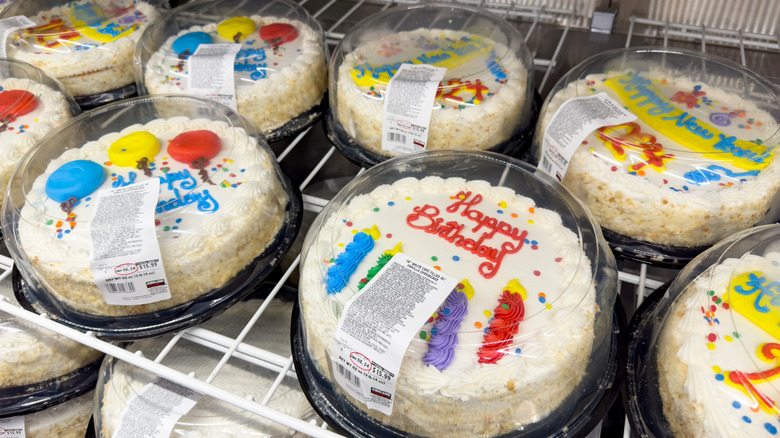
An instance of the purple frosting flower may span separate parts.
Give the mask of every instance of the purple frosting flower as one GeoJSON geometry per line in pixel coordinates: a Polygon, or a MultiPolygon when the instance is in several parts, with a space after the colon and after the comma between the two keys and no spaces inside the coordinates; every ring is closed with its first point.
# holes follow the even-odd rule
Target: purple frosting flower
{"type": "Polygon", "coordinates": [[[434,366],[441,371],[450,366],[454,359],[454,349],[458,342],[458,330],[467,312],[468,299],[466,295],[454,289],[449,295],[439,310],[440,319],[435,324],[431,332],[434,333],[431,337],[428,343],[428,351],[423,358],[425,364],[434,366]]]}

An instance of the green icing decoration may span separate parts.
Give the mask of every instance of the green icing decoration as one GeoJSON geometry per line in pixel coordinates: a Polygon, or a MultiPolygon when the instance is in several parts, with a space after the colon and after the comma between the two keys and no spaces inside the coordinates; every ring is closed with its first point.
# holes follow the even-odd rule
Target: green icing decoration
{"type": "Polygon", "coordinates": [[[427,335],[425,331],[421,331],[419,335],[421,339],[426,339],[427,335]]]}
{"type": "Polygon", "coordinates": [[[393,255],[384,253],[378,258],[377,263],[374,267],[370,268],[365,278],[365,282],[361,281],[358,285],[358,290],[361,290],[381,269],[389,262],[393,255]]]}

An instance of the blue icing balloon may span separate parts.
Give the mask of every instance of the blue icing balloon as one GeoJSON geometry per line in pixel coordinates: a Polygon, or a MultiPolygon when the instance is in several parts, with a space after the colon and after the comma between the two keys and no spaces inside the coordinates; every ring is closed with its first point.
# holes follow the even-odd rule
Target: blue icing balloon
{"type": "Polygon", "coordinates": [[[211,36],[204,32],[190,32],[179,37],[173,42],[172,47],[175,53],[192,55],[197,49],[200,44],[211,44],[212,40],[211,36]]]}
{"type": "Polygon", "coordinates": [[[77,199],[81,199],[89,195],[99,188],[106,178],[106,173],[103,166],[92,161],[86,160],[75,160],[61,166],[52,173],[47,180],[45,187],[45,191],[48,197],[57,202],[62,203],[73,197],[77,199]]]}

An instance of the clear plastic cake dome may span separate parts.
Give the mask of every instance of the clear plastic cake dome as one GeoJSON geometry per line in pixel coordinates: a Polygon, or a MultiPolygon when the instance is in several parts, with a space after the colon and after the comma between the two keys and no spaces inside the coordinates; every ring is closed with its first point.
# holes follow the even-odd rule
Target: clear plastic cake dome
{"type": "Polygon", "coordinates": [[[134,95],[136,91],[132,60],[133,52],[141,34],[148,24],[159,15],[161,10],[168,8],[168,3],[160,0],[48,0],[44,1],[16,1],[3,8],[0,19],[22,16],[33,23],[30,27],[13,31],[3,43],[8,57],[28,62],[43,70],[47,74],[62,82],[83,108],[90,108],[134,95]]]}
{"type": "Polygon", "coordinates": [[[89,434],[90,421],[92,417],[95,379],[97,375],[97,367],[94,371],[91,389],[87,392],[72,398],[61,400],[59,404],[54,405],[22,415],[6,416],[4,412],[0,417],[0,421],[10,421],[4,425],[5,436],[23,436],[31,438],[42,437],[49,437],[64,438],[69,437],[80,438],[86,436],[94,436],[89,434]],[[19,432],[23,431],[23,435],[19,432]]]}
{"type": "Polygon", "coordinates": [[[299,287],[299,315],[293,320],[293,356],[298,374],[315,408],[334,428],[352,436],[564,436],[575,431],[587,431],[589,422],[602,420],[597,408],[609,391],[617,387],[617,369],[622,367],[615,311],[617,276],[614,259],[591,215],[561,185],[526,164],[492,152],[430,151],[385,161],[355,178],[319,213],[304,242],[299,287]]]}
{"type": "MultiPolygon", "coordinates": [[[[22,319],[7,313],[0,312],[0,413],[0,417],[28,415],[60,404],[64,401],[84,394],[94,389],[98,370],[103,357],[102,353],[22,319]]],[[[10,287],[4,287],[11,282],[0,285],[0,299],[16,304],[16,300],[10,287]]]]}
{"type": "Polygon", "coordinates": [[[62,85],[45,74],[39,69],[27,63],[0,57],[0,204],[2,204],[8,183],[15,167],[23,155],[41,138],[50,131],[64,124],[80,112],[79,107],[62,85]]]}
{"type": "MultiPolygon", "coordinates": [[[[289,327],[293,304],[276,299],[269,303],[256,323],[243,339],[234,356],[217,370],[224,353],[208,346],[223,339],[233,339],[240,334],[262,302],[255,299],[249,300],[204,323],[201,327],[211,332],[211,338],[192,336],[181,339],[168,351],[161,363],[173,370],[185,373],[231,393],[266,405],[274,411],[306,421],[319,420],[297,382],[294,373],[289,371],[277,382],[280,371],[290,358],[289,327]]],[[[134,436],[133,421],[148,422],[148,416],[144,417],[144,409],[152,409],[158,412],[169,412],[172,408],[163,397],[155,397],[153,389],[171,388],[167,384],[177,385],[149,372],[114,358],[107,358],[101,368],[95,406],[95,431],[98,438],[120,436],[134,436]]],[[[196,393],[194,406],[185,414],[171,421],[169,433],[171,437],[190,436],[239,437],[243,438],[296,436],[294,431],[280,424],[210,396],[196,393]]],[[[126,346],[129,351],[153,355],[161,354],[171,343],[173,334],[159,338],[136,341],[126,346]]],[[[162,430],[158,430],[156,436],[169,436],[162,430]]]]}
{"type": "Polygon", "coordinates": [[[264,2],[249,2],[238,0],[220,0],[209,2],[192,2],[167,12],[144,33],[135,55],[139,94],[194,94],[207,97],[228,94],[234,97],[222,101],[256,124],[269,140],[273,141],[293,135],[317,121],[323,113],[324,98],[327,87],[327,50],[321,25],[298,4],[285,0],[275,0],[264,2]],[[216,52],[197,49],[202,44],[214,44],[231,51],[226,65],[214,70],[216,52]],[[221,80],[225,84],[221,89],[215,80],[221,80]]]}
{"type": "Polygon", "coordinates": [[[479,7],[447,3],[423,3],[394,8],[368,17],[347,33],[335,50],[330,62],[330,107],[325,121],[328,137],[346,157],[363,166],[373,165],[388,158],[425,150],[444,149],[488,150],[509,155],[518,153],[530,143],[538,108],[534,100],[532,59],[520,33],[508,22],[479,7]]]}
{"type": "Polygon", "coordinates": [[[620,254],[646,262],[682,266],[703,250],[732,233],[758,225],[777,221],[780,216],[780,161],[775,156],[779,142],[780,99],[776,88],[761,77],[730,61],[697,51],[650,47],[612,50],[590,58],[568,72],[555,86],[545,102],[538,123],[531,155],[539,168],[556,177],[587,205],[604,229],[607,240],[620,254]]]}
{"type": "Polygon", "coordinates": [[[105,339],[132,339],[155,335],[193,325],[244,297],[278,264],[297,234],[302,210],[300,195],[281,171],[275,157],[257,128],[249,121],[220,104],[190,95],[128,99],[85,113],[38,143],[21,161],[10,182],[9,194],[3,207],[3,228],[8,248],[23,276],[20,294],[34,309],[77,329],[90,331],[105,339]]]}
{"type": "Polygon", "coordinates": [[[667,289],[653,294],[643,304],[632,319],[626,384],[628,413],[633,429],[641,436],[771,437],[777,434],[780,427],[776,402],[780,397],[777,362],[780,351],[780,313],[776,296],[780,285],[780,224],[757,227],[737,233],[721,241],[698,256],[681,271],[667,289]]]}

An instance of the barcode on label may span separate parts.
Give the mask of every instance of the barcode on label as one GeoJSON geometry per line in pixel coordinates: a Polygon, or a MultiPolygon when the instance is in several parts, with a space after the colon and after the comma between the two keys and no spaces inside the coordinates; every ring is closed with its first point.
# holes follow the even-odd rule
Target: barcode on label
{"type": "Polygon", "coordinates": [[[543,156],[540,165],[545,172],[550,173],[552,168],[552,164],[551,163],[547,158],[546,156],[543,156]]]}
{"type": "Polygon", "coordinates": [[[109,292],[124,292],[128,291],[133,292],[135,291],[135,285],[131,281],[126,283],[107,283],[105,286],[109,292]]]}
{"type": "Polygon", "coordinates": [[[346,379],[357,388],[361,388],[359,377],[355,375],[341,364],[336,364],[338,372],[346,379]]]}
{"type": "Polygon", "coordinates": [[[406,144],[406,135],[400,134],[401,133],[388,132],[388,136],[387,140],[390,142],[402,143],[406,144]]]}

